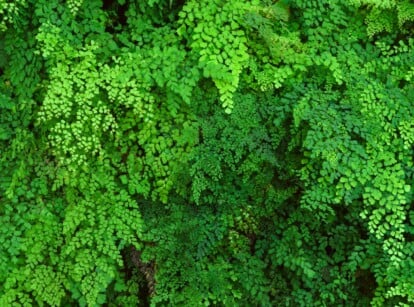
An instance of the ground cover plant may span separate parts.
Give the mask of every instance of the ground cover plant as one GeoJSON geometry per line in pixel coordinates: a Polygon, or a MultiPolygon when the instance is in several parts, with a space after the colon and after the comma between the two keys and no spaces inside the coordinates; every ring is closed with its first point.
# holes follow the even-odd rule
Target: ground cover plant
{"type": "Polygon", "coordinates": [[[289,0],[0,0],[0,306],[412,306],[414,302],[414,154],[414,2],[409,0],[289,0]]]}

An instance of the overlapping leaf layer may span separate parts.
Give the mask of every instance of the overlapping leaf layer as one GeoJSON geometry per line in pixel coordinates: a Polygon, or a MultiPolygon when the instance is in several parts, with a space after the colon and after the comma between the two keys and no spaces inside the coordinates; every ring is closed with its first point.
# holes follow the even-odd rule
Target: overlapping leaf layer
{"type": "Polygon", "coordinates": [[[0,0],[0,306],[203,306],[411,306],[414,302],[414,151],[414,1],[405,0],[145,0],[0,0]]]}

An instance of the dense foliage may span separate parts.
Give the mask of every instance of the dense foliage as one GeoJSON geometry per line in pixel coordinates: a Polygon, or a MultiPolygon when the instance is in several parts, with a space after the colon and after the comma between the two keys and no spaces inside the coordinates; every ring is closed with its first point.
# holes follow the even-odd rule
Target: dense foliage
{"type": "Polygon", "coordinates": [[[414,2],[409,0],[104,0],[0,0],[0,306],[91,306],[180,305],[255,306],[409,306],[414,304],[414,152],[414,2]]]}

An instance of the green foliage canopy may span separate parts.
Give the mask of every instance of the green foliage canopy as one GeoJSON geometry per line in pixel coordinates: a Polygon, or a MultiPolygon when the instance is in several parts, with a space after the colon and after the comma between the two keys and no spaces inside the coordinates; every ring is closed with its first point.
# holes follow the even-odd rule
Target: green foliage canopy
{"type": "Polygon", "coordinates": [[[66,0],[0,0],[0,306],[62,305],[99,306],[169,305],[352,306],[408,306],[414,302],[414,196],[413,192],[414,94],[414,4],[407,0],[249,0],[184,0],[66,0]]]}

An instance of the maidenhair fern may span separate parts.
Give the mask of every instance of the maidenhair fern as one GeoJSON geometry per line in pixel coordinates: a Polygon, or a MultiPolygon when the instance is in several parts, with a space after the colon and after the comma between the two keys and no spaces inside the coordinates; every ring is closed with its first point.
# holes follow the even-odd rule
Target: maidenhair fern
{"type": "Polygon", "coordinates": [[[411,306],[414,301],[413,241],[414,237],[413,176],[414,114],[413,108],[414,44],[412,33],[414,4],[407,0],[320,0],[244,1],[228,0],[200,1],[158,0],[136,1],[124,0],[0,1],[0,306],[72,306],[197,305],[324,306],[336,305],[411,306]]]}

